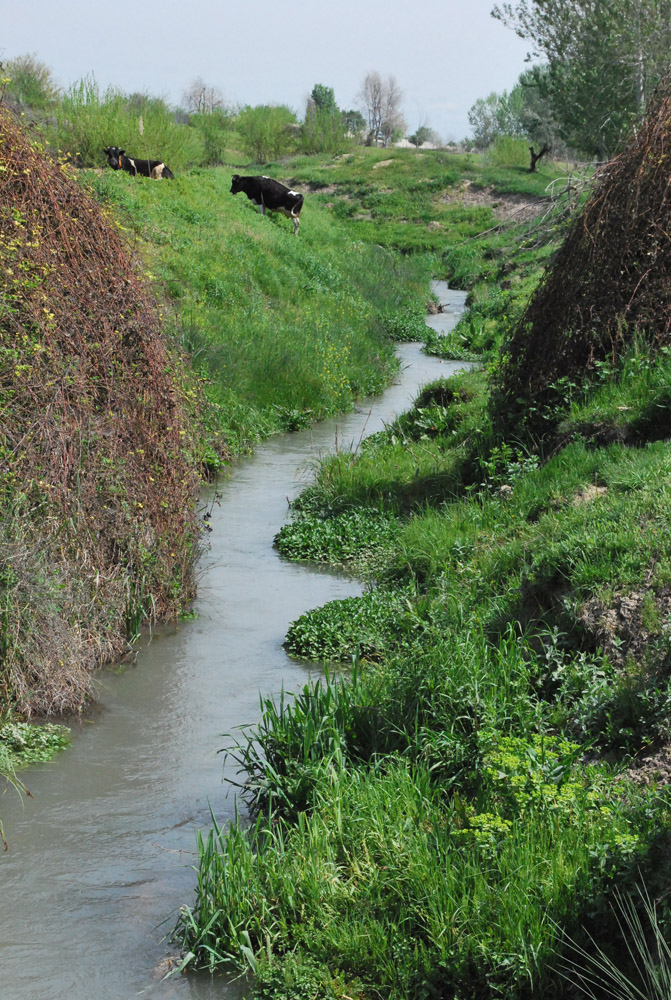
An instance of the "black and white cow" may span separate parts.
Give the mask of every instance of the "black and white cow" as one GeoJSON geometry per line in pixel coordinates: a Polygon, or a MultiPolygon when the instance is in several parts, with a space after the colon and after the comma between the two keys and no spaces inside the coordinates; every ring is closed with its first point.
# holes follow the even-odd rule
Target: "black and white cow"
{"type": "Polygon", "coordinates": [[[132,158],[126,155],[125,150],[118,147],[108,147],[103,150],[108,159],[108,164],[115,170],[124,170],[135,176],[140,175],[156,179],[165,178],[174,179],[174,174],[163,162],[158,160],[140,159],[132,158]]]}
{"type": "Polygon", "coordinates": [[[294,226],[294,235],[298,235],[300,221],[299,217],[304,201],[303,195],[288,188],[276,180],[263,176],[249,176],[233,175],[232,180],[231,193],[236,194],[241,191],[245,193],[250,200],[260,208],[261,213],[265,214],[266,210],[277,211],[292,219],[294,226]]]}

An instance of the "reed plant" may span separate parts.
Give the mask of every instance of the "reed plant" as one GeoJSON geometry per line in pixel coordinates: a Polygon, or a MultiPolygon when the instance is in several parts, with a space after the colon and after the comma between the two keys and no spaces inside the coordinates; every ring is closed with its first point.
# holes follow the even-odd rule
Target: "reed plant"
{"type": "Polygon", "coordinates": [[[81,166],[102,166],[107,164],[103,151],[108,146],[124,147],[131,156],[164,160],[175,171],[183,170],[188,163],[201,161],[204,154],[203,141],[200,130],[176,122],[173,113],[163,100],[145,95],[129,95],[112,86],[102,91],[94,77],[88,76],[75,83],[63,96],[54,108],[55,130],[47,129],[47,135],[54,146],[63,154],[81,166]]]}
{"type": "Polygon", "coordinates": [[[612,947],[603,947],[591,939],[586,947],[569,937],[561,967],[562,975],[579,989],[581,995],[597,1000],[606,995],[617,1000],[667,1000],[671,993],[671,948],[669,944],[668,921],[664,919],[664,902],[651,897],[645,884],[639,883],[632,894],[614,890],[612,907],[617,929],[618,954],[612,947]]]}

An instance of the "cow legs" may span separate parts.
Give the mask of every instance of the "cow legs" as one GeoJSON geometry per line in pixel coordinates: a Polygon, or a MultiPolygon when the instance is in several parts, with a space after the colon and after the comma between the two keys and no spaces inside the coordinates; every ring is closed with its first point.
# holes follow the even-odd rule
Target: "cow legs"
{"type": "Polygon", "coordinates": [[[298,216],[294,216],[293,218],[294,230],[294,235],[297,236],[298,234],[299,227],[300,223],[300,220],[298,216]]]}

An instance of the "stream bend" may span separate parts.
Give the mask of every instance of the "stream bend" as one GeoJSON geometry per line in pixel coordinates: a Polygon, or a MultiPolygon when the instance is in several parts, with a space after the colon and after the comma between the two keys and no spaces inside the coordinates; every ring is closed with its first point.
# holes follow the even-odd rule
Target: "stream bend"
{"type": "MultiPolygon", "coordinates": [[[[411,405],[421,385],[464,366],[424,356],[418,344],[401,344],[398,349],[403,371],[396,383],[380,397],[360,403],[355,411],[304,431],[272,438],[239,463],[205,500],[212,503],[210,550],[202,560],[196,620],[160,630],[140,648],[135,666],[103,672],[97,715],[73,731],[73,746],[53,762],[21,773],[33,797],[22,802],[11,791],[2,798],[2,817],[12,849],[0,859],[0,883],[5,915],[0,952],[4,996],[9,1000],[123,1000],[138,996],[149,998],[191,997],[203,1000],[241,996],[240,987],[201,974],[165,980],[166,935],[173,928],[180,903],[193,899],[196,830],[210,828],[209,802],[221,820],[233,815],[233,799],[222,786],[221,734],[259,718],[259,695],[298,689],[310,669],[288,657],[281,646],[289,623],[309,608],[362,592],[361,583],[338,572],[286,562],[272,549],[272,539],[287,517],[287,503],[307,482],[311,459],[380,429],[411,405]]],[[[433,282],[444,310],[426,320],[441,335],[451,329],[464,311],[466,293],[448,290],[446,282],[433,282]]]]}

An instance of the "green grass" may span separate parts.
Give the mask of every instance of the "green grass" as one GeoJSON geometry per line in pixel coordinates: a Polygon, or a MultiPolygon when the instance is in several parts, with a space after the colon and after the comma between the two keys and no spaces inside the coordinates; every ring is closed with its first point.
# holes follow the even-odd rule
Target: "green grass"
{"type": "Polygon", "coordinates": [[[170,320],[200,379],[210,406],[209,419],[234,452],[243,450],[265,435],[348,409],[357,397],[381,391],[396,369],[392,341],[422,329],[429,274],[425,261],[402,261],[389,252],[353,241],[339,222],[306,204],[299,239],[293,239],[291,223],[280,216],[262,217],[246,198],[230,196],[230,172],[224,169],[194,171],[168,184],[135,183],[131,178],[107,173],[89,178],[97,193],[142,241],[151,272],[165,294],[170,320]]]}
{"type": "Polygon", "coordinates": [[[562,177],[562,169],[552,163],[534,175],[519,167],[499,167],[487,165],[476,154],[458,155],[443,151],[417,151],[359,148],[330,161],[316,163],[314,158],[297,158],[291,162],[291,175],[295,183],[309,183],[315,200],[337,217],[347,221],[356,238],[395,248],[405,254],[416,252],[429,255],[435,259],[434,270],[438,271],[447,262],[447,271],[455,287],[465,287],[449,260],[455,246],[496,225],[497,220],[491,205],[500,195],[523,194],[533,197],[547,197],[547,186],[562,177]],[[465,184],[490,193],[480,204],[463,201],[465,184]]]}
{"type": "Polygon", "coordinates": [[[629,758],[671,738],[669,493],[668,360],[637,348],[581,384],[563,386],[557,434],[539,447],[530,415],[525,439],[497,439],[489,406],[489,382],[499,349],[562,235],[562,204],[540,223],[498,225],[494,202],[516,194],[541,198],[562,173],[550,164],[535,176],[520,168],[437,152],[359,150],[337,157],[303,157],[261,169],[307,191],[300,236],[294,240],[288,219],[260,216],[247,200],[230,196],[230,168],[185,171],[174,183],[139,182],[107,172],[88,179],[143,256],[164,302],[166,324],[191,360],[194,382],[183,388],[203,425],[201,465],[212,464],[280,429],[293,429],[352,405],[356,396],[380,390],[394,372],[393,341],[421,335],[431,276],[471,290],[471,312],[449,338],[429,344],[437,354],[484,358],[486,366],[427,386],[410,412],[354,449],[323,460],[275,542],[285,558],[322,561],[356,570],[372,585],[362,596],[312,609],[291,625],[286,646],[293,655],[337,663],[339,671],[292,694],[261,698],[260,721],[229,744],[251,818],[200,836],[196,900],[182,909],[177,932],[188,964],[252,970],[257,997],[272,998],[494,998],[524,1000],[563,995],[557,968],[567,933],[587,943],[581,924],[604,913],[612,888],[656,868],[654,848],[668,821],[667,799],[653,787],[641,790],[621,774],[629,758]]]}
{"type": "MultiPolygon", "coordinates": [[[[277,701],[263,698],[261,720],[231,750],[241,769],[241,793],[255,818],[252,827],[215,828],[200,843],[199,882],[194,906],[183,910],[178,932],[192,962],[253,970],[258,997],[380,998],[535,998],[566,995],[558,968],[569,935],[594,955],[611,925],[601,919],[615,886],[626,886],[636,870],[663,883],[669,871],[654,851],[668,824],[668,796],[654,787],[634,787],[622,774],[630,755],[643,754],[671,739],[669,479],[668,357],[636,348],[583,383],[565,387],[558,432],[542,449],[534,439],[531,414],[525,440],[495,438],[489,406],[489,379],[501,341],[523,307],[563,229],[557,217],[519,249],[520,231],[508,228],[471,241],[481,209],[457,209],[439,194],[462,183],[520,193],[544,182],[514,169],[438,157],[429,162],[369,151],[312,167],[312,183],[325,210],[347,222],[357,237],[392,246],[402,226],[415,233],[404,249],[428,248],[435,274],[457,276],[472,289],[472,313],[438,351],[478,352],[490,364],[426,387],[409,412],[353,450],[323,459],[276,541],[287,557],[351,566],[378,584],[375,590],[307,612],[290,626],[286,647],[296,655],[355,664],[350,677],[329,676],[277,701]],[[422,214],[432,200],[442,234],[422,214]]],[[[308,160],[294,164],[292,177],[307,180],[308,160]]]]}
{"type": "Polygon", "coordinates": [[[325,980],[350,983],[350,996],[426,997],[447,986],[456,996],[516,996],[544,983],[557,950],[560,924],[573,926],[573,908],[589,901],[617,874],[642,858],[646,803],[626,784],[613,785],[607,769],[581,765],[579,746],[554,737],[533,735],[535,709],[524,680],[528,669],[513,637],[494,649],[475,633],[435,648],[407,676],[407,663],[355,676],[349,684],[336,680],[306,687],[294,702],[266,703],[262,722],[240,754],[250,777],[247,792],[261,813],[251,830],[216,828],[202,844],[196,911],[183,911],[181,927],[189,951],[212,966],[226,961],[276,979],[288,959],[317,964],[325,980]],[[524,723],[526,736],[505,735],[505,729],[524,723]],[[273,823],[263,821],[270,809],[273,823]]]}

